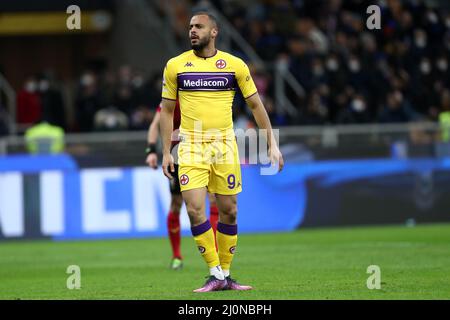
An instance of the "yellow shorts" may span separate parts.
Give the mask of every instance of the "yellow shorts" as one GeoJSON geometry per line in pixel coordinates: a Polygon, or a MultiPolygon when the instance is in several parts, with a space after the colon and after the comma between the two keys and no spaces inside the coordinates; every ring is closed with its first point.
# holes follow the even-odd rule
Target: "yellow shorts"
{"type": "Polygon", "coordinates": [[[207,187],[209,193],[225,195],[232,195],[237,194],[242,191],[241,172],[237,144],[235,139],[206,142],[180,142],[178,150],[179,176],[181,191],[185,191],[198,188],[207,187]]]}

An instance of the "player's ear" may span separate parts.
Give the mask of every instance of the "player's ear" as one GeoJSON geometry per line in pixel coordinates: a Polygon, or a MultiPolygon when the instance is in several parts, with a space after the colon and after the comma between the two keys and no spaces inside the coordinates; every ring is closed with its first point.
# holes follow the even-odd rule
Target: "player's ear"
{"type": "Polygon", "coordinates": [[[213,28],[212,31],[212,35],[215,37],[217,37],[218,32],[217,28],[213,28]]]}

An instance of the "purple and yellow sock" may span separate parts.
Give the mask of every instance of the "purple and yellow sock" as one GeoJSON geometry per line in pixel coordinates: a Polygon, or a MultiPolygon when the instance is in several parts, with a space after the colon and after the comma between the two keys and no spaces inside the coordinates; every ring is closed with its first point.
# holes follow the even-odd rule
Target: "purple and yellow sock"
{"type": "Polygon", "coordinates": [[[230,267],[233,259],[235,250],[237,243],[237,225],[231,225],[218,222],[216,235],[218,246],[218,251],[220,262],[222,268],[225,272],[229,272],[230,267]]]}
{"type": "Polygon", "coordinates": [[[219,257],[216,250],[214,233],[209,220],[206,220],[205,222],[197,226],[191,227],[191,231],[198,248],[201,254],[208,266],[208,267],[212,268],[220,265],[219,257]]]}

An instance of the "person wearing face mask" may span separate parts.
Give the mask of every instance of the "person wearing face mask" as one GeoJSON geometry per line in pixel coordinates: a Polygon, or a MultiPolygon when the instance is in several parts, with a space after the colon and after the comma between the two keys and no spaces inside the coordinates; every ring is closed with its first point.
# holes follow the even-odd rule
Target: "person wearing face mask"
{"type": "Polygon", "coordinates": [[[366,98],[361,94],[356,94],[350,100],[349,105],[338,114],[337,118],[337,122],[341,124],[364,123],[370,122],[370,116],[367,105],[366,98]]]}
{"type": "Polygon", "coordinates": [[[401,123],[408,122],[417,118],[416,114],[412,110],[407,100],[405,100],[401,91],[397,90],[392,90],[387,94],[386,99],[386,103],[382,111],[379,116],[379,122],[384,123],[401,123]]]}
{"type": "Polygon", "coordinates": [[[299,125],[323,125],[327,122],[328,114],[328,110],[323,101],[322,102],[322,98],[317,90],[314,90],[311,94],[308,100],[306,108],[300,115],[298,121],[299,125]]]}
{"type": "Polygon", "coordinates": [[[322,62],[320,58],[314,58],[311,63],[310,81],[309,81],[308,85],[309,86],[305,85],[306,89],[311,90],[314,88],[318,87],[319,85],[324,84],[327,82],[327,76],[326,71],[322,62]]]}
{"type": "Polygon", "coordinates": [[[421,29],[416,29],[414,32],[414,46],[419,49],[425,49],[427,45],[427,35],[425,31],[421,29]]]}
{"type": "Polygon", "coordinates": [[[363,72],[361,63],[359,59],[356,55],[351,55],[348,60],[347,67],[348,71],[348,75],[349,85],[355,89],[356,91],[360,91],[364,90],[369,86],[366,74],[368,73],[364,72],[363,72]]]}
{"type": "Polygon", "coordinates": [[[337,115],[338,110],[342,110],[343,104],[346,104],[346,96],[344,93],[349,81],[347,71],[345,67],[341,65],[340,57],[337,53],[333,52],[327,57],[325,64],[327,72],[327,83],[330,89],[329,96],[329,115],[330,119],[334,119],[337,115]]]}
{"type": "Polygon", "coordinates": [[[31,76],[26,79],[22,88],[17,95],[17,122],[19,126],[19,130],[28,127],[40,119],[42,114],[42,106],[41,101],[38,90],[38,82],[35,76],[31,76]]]}
{"type": "Polygon", "coordinates": [[[43,112],[49,119],[52,123],[66,130],[65,111],[62,96],[60,91],[50,85],[50,79],[44,75],[39,79],[38,86],[43,112]]]}
{"type": "Polygon", "coordinates": [[[340,66],[338,61],[337,56],[333,55],[329,57],[326,62],[326,66],[329,72],[337,72],[340,66]]]}
{"type": "MultiPolygon", "coordinates": [[[[158,99],[160,100],[160,93],[161,79],[158,85],[154,85],[154,82],[159,81],[155,79],[146,80],[143,73],[138,71],[133,74],[131,81],[134,98],[134,105],[130,113],[130,128],[134,130],[143,130],[149,127],[156,113],[156,110],[153,103],[158,99]]],[[[158,78],[159,80],[159,73],[158,78]]]]}
{"type": "Polygon", "coordinates": [[[445,56],[441,56],[436,59],[435,68],[436,80],[442,81],[447,88],[450,84],[450,72],[448,64],[448,60],[445,56]]]}
{"type": "Polygon", "coordinates": [[[427,33],[422,29],[415,29],[411,40],[410,51],[410,56],[412,61],[416,63],[418,63],[415,61],[419,60],[425,56],[429,55],[429,48],[428,44],[429,44],[427,33]]]}
{"type": "Polygon", "coordinates": [[[419,66],[420,70],[420,72],[422,75],[423,76],[427,76],[431,74],[432,68],[430,61],[428,58],[423,58],[425,59],[422,59],[419,66]]]}
{"type": "Polygon", "coordinates": [[[77,122],[78,127],[80,131],[84,132],[88,132],[93,130],[94,126],[94,117],[97,111],[101,109],[105,104],[104,99],[100,92],[96,75],[90,71],[86,71],[80,78],[80,85],[78,93],[76,98],[75,105],[76,109],[75,110],[77,122]]]}
{"type": "Polygon", "coordinates": [[[427,114],[430,103],[431,103],[435,100],[435,96],[433,87],[437,78],[435,77],[437,76],[436,71],[431,61],[428,57],[423,57],[418,63],[416,71],[412,75],[411,84],[411,88],[410,92],[409,97],[414,106],[415,110],[423,114],[427,114]]]}

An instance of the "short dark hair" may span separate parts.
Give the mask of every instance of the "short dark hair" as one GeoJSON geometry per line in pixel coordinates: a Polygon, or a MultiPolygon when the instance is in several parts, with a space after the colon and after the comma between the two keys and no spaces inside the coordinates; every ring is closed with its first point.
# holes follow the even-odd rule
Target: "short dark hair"
{"type": "Polygon", "coordinates": [[[209,19],[218,30],[218,26],[219,28],[217,17],[212,14],[206,11],[198,11],[193,13],[192,17],[195,16],[200,15],[204,15],[208,16],[209,19]]]}

